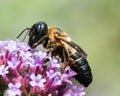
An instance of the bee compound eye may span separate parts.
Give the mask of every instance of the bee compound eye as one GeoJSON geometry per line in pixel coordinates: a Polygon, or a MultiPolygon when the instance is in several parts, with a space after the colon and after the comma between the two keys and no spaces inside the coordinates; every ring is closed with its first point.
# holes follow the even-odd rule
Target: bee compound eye
{"type": "Polygon", "coordinates": [[[40,35],[46,35],[48,31],[48,27],[46,23],[42,22],[38,22],[38,24],[37,22],[35,26],[36,32],[37,33],[40,35]]]}

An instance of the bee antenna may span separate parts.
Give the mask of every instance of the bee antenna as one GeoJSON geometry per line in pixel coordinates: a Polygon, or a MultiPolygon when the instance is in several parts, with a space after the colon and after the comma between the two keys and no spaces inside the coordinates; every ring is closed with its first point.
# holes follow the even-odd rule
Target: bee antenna
{"type": "Polygon", "coordinates": [[[28,34],[28,32],[27,32],[24,37],[22,41],[23,42],[27,36],[28,34]]]}
{"type": "MultiPolygon", "coordinates": [[[[31,29],[29,28],[27,28],[23,30],[16,38],[18,39],[23,33],[24,32],[27,30],[31,29]]],[[[25,35],[24,39],[26,37],[25,35]]]]}

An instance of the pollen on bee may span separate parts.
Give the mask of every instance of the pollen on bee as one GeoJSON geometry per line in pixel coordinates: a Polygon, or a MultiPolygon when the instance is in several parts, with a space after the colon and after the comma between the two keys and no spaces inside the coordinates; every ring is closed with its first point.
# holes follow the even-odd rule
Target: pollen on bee
{"type": "Polygon", "coordinates": [[[68,39],[66,40],[71,41],[71,38],[69,37],[66,38],[68,39]]]}

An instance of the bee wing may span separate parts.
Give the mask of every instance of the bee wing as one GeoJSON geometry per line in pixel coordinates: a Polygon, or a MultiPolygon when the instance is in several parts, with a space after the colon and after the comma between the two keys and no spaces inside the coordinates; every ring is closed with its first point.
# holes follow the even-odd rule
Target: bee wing
{"type": "Polygon", "coordinates": [[[56,38],[61,40],[66,43],[77,51],[82,54],[83,54],[84,57],[88,56],[87,55],[82,48],[73,42],[71,41],[69,41],[63,37],[61,37],[57,35],[55,35],[56,38]]]}
{"type": "Polygon", "coordinates": [[[76,51],[83,53],[86,57],[87,55],[83,49],[79,46],[73,42],[71,42],[72,46],[76,49],[78,50],[76,51]]]}

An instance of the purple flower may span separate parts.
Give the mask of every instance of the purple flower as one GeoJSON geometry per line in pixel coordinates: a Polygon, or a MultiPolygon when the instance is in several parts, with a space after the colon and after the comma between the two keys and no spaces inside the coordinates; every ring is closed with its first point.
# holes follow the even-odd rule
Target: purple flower
{"type": "Polygon", "coordinates": [[[7,96],[17,96],[15,95],[20,96],[21,96],[21,92],[19,88],[21,87],[21,83],[16,83],[15,85],[11,83],[9,83],[8,86],[9,90],[8,88],[5,93],[7,96]]]}
{"type": "Polygon", "coordinates": [[[16,42],[12,41],[14,40],[9,40],[6,44],[8,45],[3,48],[10,50],[8,51],[12,52],[15,51],[17,49],[17,45],[16,42]]]}
{"type": "Polygon", "coordinates": [[[20,50],[20,54],[19,54],[23,59],[24,57],[24,61],[28,60],[32,55],[33,54],[28,51],[28,52],[23,51],[25,50],[20,50]]]}
{"type": "Polygon", "coordinates": [[[66,96],[84,96],[85,94],[85,92],[83,92],[83,87],[81,86],[75,86],[77,85],[74,86],[73,84],[69,84],[68,89],[67,87],[67,92],[63,95],[66,96]]]}
{"type": "Polygon", "coordinates": [[[44,79],[43,80],[42,75],[38,74],[36,77],[35,74],[31,74],[31,76],[30,77],[32,81],[29,82],[31,86],[35,86],[44,87],[44,83],[46,82],[46,79],[44,79]]]}
{"type": "Polygon", "coordinates": [[[1,65],[0,68],[0,75],[2,75],[2,76],[9,73],[8,68],[10,67],[7,66],[6,68],[5,65],[1,65]]]}
{"type": "Polygon", "coordinates": [[[42,66],[43,62],[43,58],[39,57],[41,56],[36,56],[36,57],[33,64],[36,66],[42,66]]]}
{"type": "Polygon", "coordinates": [[[40,60],[43,60],[47,55],[47,53],[40,51],[35,51],[34,55],[37,56],[41,57],[40,58],[40,60]]]}
{"type": "Polygon", "coordinates": [[[7,62],[9,67],[13,68],[13,69],[17,67],[20,63],[20,61],[16,58],[18,57],[12,57],[10,61],[9,59],[7,62]]]}
{"type": "Polygon", "coordinates": [[[25,61],[25,65],[29,65],[28,64],[32,67],[36,66],[34,64],[34,62],[35,62],[33,58],[31,57],[30,57],[25,61]]]}
{"type": "Polygon", "coordinates": [[[51,69],[52,70],[47,71],[46,73],[49,78],[53,78],[58,75],[60,75],[60,72],[57,72],[51,69]]]}
{"type": "Polygon", "coordinates": [[[57,86],[57,85],[61,85],[62,83],[62,79],[61,81],[60,77],[56,76],[54,79],[54,80],[52,85],[57,86]]]}
{"type": "Polygon", "coordinates": [[[64,71],[64,75],[63,73],[61,77],[62,79],[62,80],[68,83],[71,83],[72,85],[72,83],[69,79],[76,75],[78,73],[76,73],[72,70],[71,70],[69,66],[67,66],[64,71]]]}
{"type": "Polygon", "coordinates": [[[81,92],[84,90],[82,86],[75,86],[73,87],[75,91],[74,95],[75,93],[76,95],[77,96],[81,96],[85,95],[85,92],[81,92]]]}
{"type": "MultiPolygon", "coordinates": [[[[44,52],[37,50],[30,49],[30,47],[25,43],[24,43],[17,41],[10,40],[6,41],[0,41],[0,74],[2,77],[2,82],[3,82],[8,85],[7,91],[6,89],[3,90],[6,90],[5,93],[8,96],[52,96],[82,96],[86,93],[84,92],[83,91],[83,87],[74,85],[70,79],[76,75],[78,73],[76,73],[68,67],[66,67],[63,71],[62,67],[62,63],[59,58],[52,57],[48,54],[45,52],[44,52]]],[[[7,87],[3,87],[1,88],[5,88],[7,87]]]]}
{"type": "Polygon", "coordinates": [[[3,51],[4,49],[4,47],[7,41],[2,42],[4,41],[0,41],[0,50],[3,51]]]}
{"type": "Polygon", "coordinates": [[[50,63],[50,67],[55,68],[60,68],[61,67],[60,63],[58,63],[57,59],[50,57],[49,56],[50,63]]]}
{"type": "Polygon", "coordinates": [[[17,40],[16,41],[18,48],[18,50],[23,50],[25,52],[29,50],[30,50],[30,46],[28,44],[21,42],[17,40]]]}

